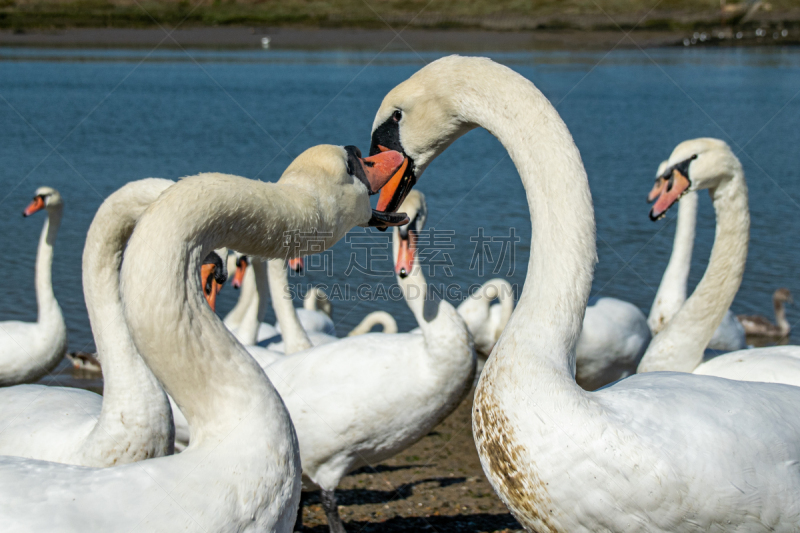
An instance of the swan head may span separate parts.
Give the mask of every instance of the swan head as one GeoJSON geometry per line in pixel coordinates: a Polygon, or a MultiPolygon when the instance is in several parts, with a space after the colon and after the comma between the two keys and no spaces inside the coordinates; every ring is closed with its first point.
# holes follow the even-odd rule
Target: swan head
{"type": "Polygon", "coordinates": [[[460,112],[458,102],[452,95],[456,90],[455,86],[463,77],[463,70],[477,65],[486,66],[492,62],[486,59],[449,56],[438,60],[423,68],[390,91],[384,99],[375,117],[372,130],[370,154],[376,154],[383,150],[396,150],[406,157],[406,167],[403,175],[394,178],[381,193],[378,209],[398,208],[428,164],[449,146],[452,142],[475,126],[464,121],[460,112]]]}
{"type": "Polygon", "coordinates": [[[788,303],[793,304],[793,298],[789,289],[785,288],[779,288],[774,292],[773,297],[773,301],[775,302],[788,303]]]}
{"type": "Polygon", "coordinates": [[[405,163],[403,156],[397,152],[388,150],[363,159],[360,150],[354,146],[345,147],[328,145],[320,145],[308,149],[295,159],[281,176],[279,183],[286,184],[305,190],[318,200],[318,206],[322,211],[323,216],[330,215],[329,219],[352,225],[385,227],[403,224],[407,222],[405,214],[379,207],[375,211],[370,206],[369,195],[377,194],[398,172],[403,172],[405,163]]]}
{"type": "Polygon", "coordinates": [[[417,240],[418,232],[424,228],[427,215],[427,207],[424,194],[416,190],[411,190],[399,208],[407,214],[410,220],[407,224],[394,228],[395,266],[396,274],[401,278],[406,278],[412,270],[417,251],[417,240]]]}
{"type": "Polygon", "coordinates": [[[648,196],[648,201],[655,203],[650,212],[650,219],[655,220],[661,219],[672,205],[688,192],[706,189],[713,189],[719,186],[723,181],[732,177],[735,171],[741,171],[741,164],[728,145],[722,140],[710,138],[700,138],[682,142],[676,147],[668,160],[660,165],[654,186],[648,196]]]}
{"type": "Polygon", "coordinates": [[[227,269],[224,261],[222,260],[222,256],[227,256],[227,251],[220,253],[222,251],[212,251],[205,258],[201,266],[201,284],[203,288],[204,295],[211,309],[215,311],[216,298],[222,287],[227,279],[227,269]]]}
{"type": "Polygon", "coordinates": [[[235,289],[239,289],[243,282],[249,262],[248,257],[245,255],[234,251],[234,259],[235,257],[234,266],[235,266],[234,275],[232,279],[232,287],[235,289]]]}
{"type": "Polygon", "coordinates": [[[23,216],[26,217],[31,215],[43,209],[51,210],[63,208],[63,201],[59,192],[53,188],[44,186],[38,188],[31,203],[24,209],[23,216]]]}

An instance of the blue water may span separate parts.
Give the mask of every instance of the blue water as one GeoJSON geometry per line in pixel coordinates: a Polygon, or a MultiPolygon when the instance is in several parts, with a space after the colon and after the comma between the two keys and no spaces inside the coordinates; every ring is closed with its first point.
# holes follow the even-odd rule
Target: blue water
{"type": "MultiPolygon", "coordinates": [[[[54,263],[55,292],[65,314],[73,351],[94,349],[81,288],[81,254],[86,231],[101,200],[128,181],[154,176],[174,179],[204,171],[218,171],[273,182],[293,158],[315,143],[355,144],[367,151],[373,116],[386,92],[428,62],[446,53],[340,52],[77,50],[0,48],[0,232],[3,236],[5,285],[0,292],[0,319],[36,320],[33,266],[43,214],[24,219],[19,214],[40,184],[58,188],[67,202],[54,263]]],[[[589,175],[596,210],[599,258],[592,295],[626,298],[647,312],[671,251],[675,212],[658,223],[649,222],[645,198],[658,165],[681,140],[703,136],[727,139],[743,162],[749,186],[752,222],[750,251],[745,278],[733,306],[734,312],[772,315],[771,292],[784,285],[800,296],[796,273],[800,172],[798,162],[800,96],[800,49],[675,50],[599,52],[486,53],[530,79],[556,104],[579,146],[589,175]]],[[[499,275],[522,287],[529,253],[530,221],[520,181],[502,146],[482,129],[460,139],[429,167],[418,186],[428,197],[432,247],[425,257],[436,266],[434,283],[465,288],[499,275]],[[504,255],[498,274],[492,273],[511,227],[520,241],[504,255]],[[493,255],[479,255],[471,270],[480,227],[493,255]],[[476,271],[482,256],[485,269],[482,276],[476,271]]],[[[308,273],[292,283],[326,283],[330,292],[349,285],[351,292],[334,299],[334,318],[342,335],[370,311],[383,308],[397,316],[402,332],[416,325],[404,302],[394,299],[387,233],[362,234],[358,229],[348,243],[344,239],[308,273]],[[375,297],[360,300],[354,293],[364,283],[375,297]],[[373,274],[360,272],[352,262],[367,265],[369,252],[373,274]]],[[[708,197],[702,194],[691,286],[701,278],[713,240],[714,218],[708,197]]],[[[238,293],[227,286],[218,305],[222,315],[232,306],[238,293]]],[[[798,309],[788,309],[791,323],[800,319],[798,309]]],[[[460,296],[451,286],[451,299],[460,296]]]]}

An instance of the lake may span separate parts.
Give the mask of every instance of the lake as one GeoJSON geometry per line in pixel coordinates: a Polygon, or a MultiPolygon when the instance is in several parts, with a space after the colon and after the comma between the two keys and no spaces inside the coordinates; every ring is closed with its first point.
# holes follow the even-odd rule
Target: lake
{"type": "MultiPolygon", "coordinates": [[[[367,152],[373,116],[386,92],[427,63],[447,53],[303,51],[115,50],[0,48],[0,234],[4,235],[6,285],[0,293],[0,320],[36,320],[33,261],[44,215],[23,219],[19,214],[41,184],[58,188],[65,200],[64,218],[56,245],[53,273],[55,291],[68,323],[71,350],[94,350],[81,287],[81,254],[88,226],[103,199],[127,182],[147,177],[177,178],[211,170],[267,181],[277,180],[290,161],[308,147],[321,143],[357,145],[367,152]]],[[[596,212],[599,256],[592,295],[628,299],[647,313],[671,251],[676,208],[661,222],[650,222],[645,201],[657,167],[680,141],[704,135],[728,141],[743,163],[749,187],[752,222],[748,267],[732,310],[772,316],[771,293],[783,285],[800,297],[796,273],[800,172],[798,161],[800,97],[800,49],[690,49],[646,51],[485,53],[532,80],[556,106],[572,132],[589,175],[596,212]]],[[[430,279],[458,300],[470,286],[498,276],[522,287],[529,254],[530,220],[520,180],[503,147],[487,131],[477,130],[459,140],[430,166],[417,186],[428,198],[429,247],[424,251],[430,279]]],[[[302,285],[325,284],[334,295],[334,319],[342,336],[371,311],[384,308],[397,318],[402,332],[417,325],[403,301],[393,297],[390,234],[356,229],[291,283],[302,285]],[[366,286],[369,298],[357,298],[357,287],[366,286]]],[[[714,235],[714,214],[707,194],[702,194],[690,285],[694,287],[705,269],[714,235]]],[[[220,295],[219,314],[230,309],[239,293],[227,286],[220,295]]],[[[796,325],[800,312],[789,307],[789,321],[796,325]]]]}

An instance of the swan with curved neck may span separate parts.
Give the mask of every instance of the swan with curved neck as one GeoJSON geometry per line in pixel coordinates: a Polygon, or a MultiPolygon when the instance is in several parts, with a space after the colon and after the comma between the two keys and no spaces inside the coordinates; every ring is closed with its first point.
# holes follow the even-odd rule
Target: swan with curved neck
{"type": "MultiPolygon", "coordinates": [[[[707,270],[691,296],[680,308],[678,312],[652,341],[639,367],[639,371],[668,370],[691,372],[702,362],[705,349],[728,310],[739,287],[744,272],[749,236],[749,214],[747,198],[747,189],[741,164],[725,143],[719,140],[702,138],[683,142],[676,147],[668,162],[668,167],[660,176],[651,194],[651,198],[659,195],[651,215],[654,220],[663,216],[668,208],[687,191],[696,191],[699,187],[714,188],[713,202],[717,217],[717,231],[707,270]]],[[[690,198],[690,202],[696,202],[696,198],[690,198]]]]}
{"type": "MultiPolygon", "coordinates": [[[[424,436],[458,406],[473,381],[476,359],[466,326],[450,304],[427,296],[426,284],[415,260],[413,272],[397,280],[422,330],[422,335],[373,333],[347,338],[267,361],[256,356],[285,403],[297,432],[304,475],[309,486],[322,488],[322,501],[332,533],[342,533],[344,529],[336,503],[335,488],[347,473],[362,466],[377,463],[402,451],[424,436]]],[[[285,280],[285,260],[270,260],[269,279],[285,280]]],[[[295,318],[292,333],[287,330],[287,338],[306,335],[295,318]]],[[[287,297],[284,307],[287,312],[295,310],[287,297]]],[[[303,522],[300,514],[296,528],[303,522]]],[[[271,290],[281,291],[279,284],[271,290]]]]}
{"type": "MultiPolygon", "coordinates": [[[[657,335],[679,310],[686,300],[686,292],[694,243],[698,201],[697,192],[687,192],[681,199],[679,206],[672,252],[666,269],[664,273],[648,317],[648,325],[653,335],[657,335]]],[[[713,350],[733,351],[747,348],[744,329],[734,315],[728,310],[720,324],[715,331],[707,347],[713,350]]],[[[661,177],[668,168],[668,161],[664,161],[659,166],[656,176],[661,177]]]]}
{"type": "Polygon", "coordinates": [[[0,386],[4,386],[34,382],[47,374],[59,363],[66,353],[67,347],[67,330],[60,307],[53,293],[51,273],[53,258],[53,247],[61,222],[63,211],[63,201],[59,191],[49,187],[40,187],[36,192],[33,200],[22,214],[26,217],[44,209],[48,213],[40,236],[35,267],[35,284],[38,314],[37,321],[32,323],[16,321],[0,322],[0,386]]]}
{"type": "MultiPolygon", "coordinates": [[[[577,148],[556,110],[529,80],[487,59],[447,57],[426,66],[386,95],[374,121],[371,151],[386,148],[402,151],[418,176],[433,159],[461,135],[479,125],[494,134],[508,151],[525,186],[532,224],[531,251],[525,285],[513,315],[480,376],[473,408],[473,430],[483,469],[498,494],[528,531],[547,532],[641,531],[676,532],[793,529],[797,522],[796,502],[800,494],[800,472],[793,466],[800,458],[800,423],[794,415],[800,402],[800,389],[783,385],[739,382],[680,373],[635,375],[595,392],[584,392],[575,381],[575,348],[591,287],[593,266],[596,260],[593,212],[587,177],[577,148]]],[[[404,189],[392,182],[379,207],[402,195],[404,189]]]]}
{"type": "Polygon", "coordinates": [[[767,318],[759,315],[739,315],[738,318],[744,328],[746,334],[755,336],[780,339],[788,337],[791,332],[791,327],[786,317],[784,303],[793,303],[792,296],[788,288],[778,288],[773,295],[773,303],[775,318],[775,324],[771,323],[767,318]]]}
{"type": "Polygon", "coordinates": [[[202,297],[199,275],[202,259],[213,249],[224,244],[247,253],[269,257],[280,255],[283,233],[289,229],[326,235],[314,242],[328,248],[353,226],[376,219],[386,223],[403,216],[376,213],[370,208],[368,194],[377,190],[403,159],[393,152],[365,160],[354,150],[322,145],[305,151],[290,165],[278,183],[264,183],[222,174],[203,174],[182,180],[163,193],[142,216],[127,246],[120,276],[125,315],[135,345],[145,362],[187,416],[192,428],[192,444],[181,454],[123,466],[95,469],[9,457],[0,458],[0,496],[5,504],[0,514],[5,529],[31,531],[123,531],[138,529],[156,531],[292,531],[300,491],[300,464],[296,437],[283,402],[261,369],[210,310],[202,297]],[[100,506],[98,502],[124,502],[100,506]]]}
{"type": "Polygon", "coordinates": [[[708,267],[704,276],[692,295],[668,324],[654,339],[640,365],[639,371],[671,370],[743,380],[800,385],[800,346],[783,346],[749,350],[733,351],[703,363],[703,349],[725,317],[743,276],[749,237],[749,217],[747,187],[742,166],[727,144],[717,139],[702,138],[683,142],[677,146],[669,160],[670,166],[660,175],[651,194],[651,199],[657,199],[650,218],[660,218],[671,205],[686,198],[686,191],[707,188],[712,190],[712,198],[717,217],[717,232],[708,267]]]}
{"type": "Polygon", "coordinates": [[[104,378],[103,396],[80,389],[34,385],[21,385],[0,390],[0,401],[4,406],[0,423],[0,455],[10,455],[85,466],[108,467],[171,454],[173,447],[173,426],[169,403],[161,387],[137,352],[123,315],[123,306],[119,293],[119,271],[125,246],[139,218],[148,206],[174,182],[160,179],[147,179],[129,183],[108,197],[99,208],[88,231],[83,254],[83,282],[86,305],[98,355],[102,361],[104,378]]]}

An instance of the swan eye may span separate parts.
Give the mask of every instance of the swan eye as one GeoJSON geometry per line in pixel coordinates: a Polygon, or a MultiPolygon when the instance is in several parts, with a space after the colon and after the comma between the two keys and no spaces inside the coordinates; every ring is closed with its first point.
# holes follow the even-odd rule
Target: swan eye
{"type": "Polygon", "coordinates": [[[399,122],[402,118],[402,112],[399,110],[395,110],[393,114],[392,113],[392,118],[395,122],[399,122]]]}
{"type": "Polygon", "coordinates": [[[354,173],[353,167],[351,161],[348,160],[346,166],[347,174],[351,176],[355,174],[354,173]]]}

